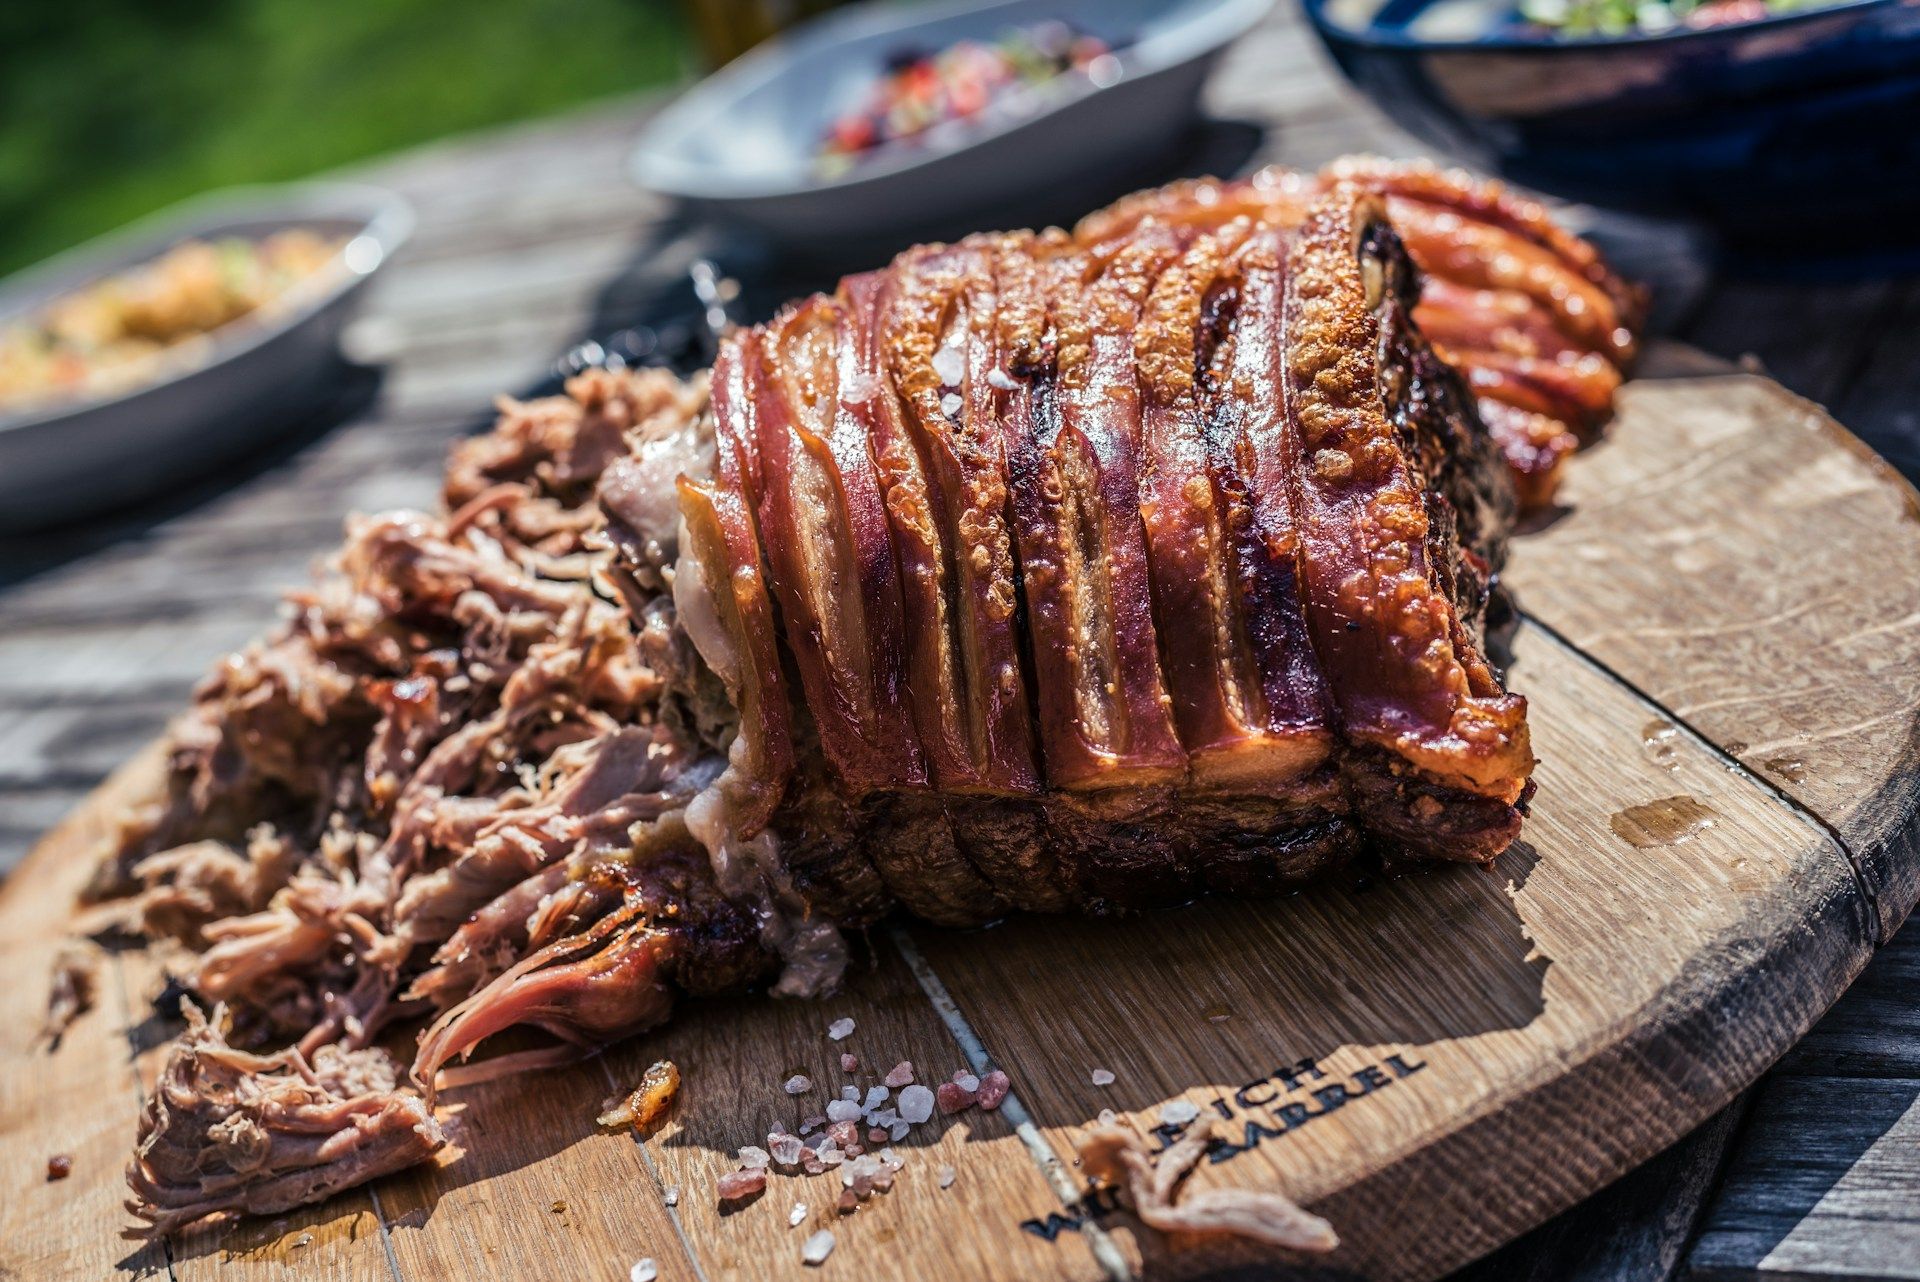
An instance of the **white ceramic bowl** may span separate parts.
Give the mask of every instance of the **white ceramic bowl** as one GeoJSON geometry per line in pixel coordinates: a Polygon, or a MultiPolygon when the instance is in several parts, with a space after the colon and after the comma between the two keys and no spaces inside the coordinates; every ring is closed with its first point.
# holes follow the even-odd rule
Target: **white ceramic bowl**
{"type": "Polygon", "coordinates": [[[1115,171],[1172,156],[1195,123],[1205,78],[1221,54],[1270,10],[1270,0],[961,0],[935,5],[866,4],[829,13],[750,52],[689,91],[650,123],[631,158],[633,175],[646,188],[677,198],[694,214],[748,226],[782,243],[812,247],[840,240],[895,239],[922,228],[956,226],[1043,187],[1069,193],[1115,171]],[[1098,85],[1081,75],[1064,75],[1016,97],[1017,106],[938,126],[920,138],[887,145],[838,173],[824,174],[816,161],[817,146],[832,120],[860,103],[890,56],[904,50],[934,52],[962,38],[990,39],[1007,27],[1060,19],[1116,45],[1117,73],[1098,85]]]}
{"type": "Polygon", "coordinates": [[[106,276],[154,259],[182,240],[236,235],[254,239],[291,226],[350,237],[325,284],[282,313],[236,319],[151,381],[104,397],[50,401],[10,416],[0,413],[0,532],[14,533],[105,511],[146,496],[255,447],[307,417],[315,391],[338,369],[338,337],[372,275],[410,234],[414,216],[404,199],[384,190],[347,184],[317,183],[225,190],[175,207],[0,282],[0,328],[106,276]]]}

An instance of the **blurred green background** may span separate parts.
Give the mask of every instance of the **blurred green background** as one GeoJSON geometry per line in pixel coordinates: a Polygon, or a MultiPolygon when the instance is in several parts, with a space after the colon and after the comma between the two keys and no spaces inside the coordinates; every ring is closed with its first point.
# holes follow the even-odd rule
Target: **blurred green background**
{"type": "Polygon", "coordinates": [[[0,0],[0,275],[213,186],[301,177],[360,158],[466,129],[552,112],[610,94],[669,82],[691,72],[695,59],[685,17],[671,0],[0,0]]]}

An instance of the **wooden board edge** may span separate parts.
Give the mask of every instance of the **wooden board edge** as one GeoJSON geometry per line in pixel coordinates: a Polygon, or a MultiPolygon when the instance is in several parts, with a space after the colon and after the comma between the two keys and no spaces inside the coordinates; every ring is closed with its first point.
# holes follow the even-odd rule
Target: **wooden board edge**
{"type": "Polygon", "coordinates": [[[1444,1134],[1390,1166],[1334,1193],[1314,1208],[1339,1223],[1349,1206],[1373,1200],[1405,1204],[1411,1191],[1435,1204],[1423,1214],[1486,1225],[1485,1237],[1464,1250],[1436,1250],[1410,1278],[1438,1279],[1506,1245],[1663,1153],[1719,1113],[1762,1077],[1844,993],[1875,951],[1861,935],[1854,899],[1837,880],[1830,895],[1806,888],[1819,909],[1786,926],[1757,920],[1775,904],[1759,903],[1743,928],[1728,933],[1719,951],[1698,957],[1688,973],[1697,982],[1662,993],[1633,1034],[1542,1080],[1538,1088],[1444,1134]],[[1548,1138],[1575,1125],[1592,1140],[1583,1148],[1600,1160],[1591,1170],[1570,1172],[1548,1138]],[[1470,1187],[1448,1182],[1448,1174],[1479,1169],[1499,1173],[1470,1187]],[[1743,1019],[1758,1004],[1770,1017],[1742,1033],[1743,1019]]]}

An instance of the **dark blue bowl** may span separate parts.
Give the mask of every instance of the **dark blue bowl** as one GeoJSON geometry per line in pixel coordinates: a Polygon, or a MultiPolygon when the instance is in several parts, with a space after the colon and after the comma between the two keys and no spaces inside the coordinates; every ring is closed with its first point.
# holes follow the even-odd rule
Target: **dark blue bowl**
{"type": "Polygon", "coordinates": [[[1430,143],[1533,188],[1598,205],[1705,222],[1736,247],[1801,250],[1826,256],[1915,246],[1920,237],[1920,0],[1864,0],[1724,27],[1628,37],[1559,40],[1527,33],[1500,0],[1363,0],[1302,0],[1309,18],[1345,74],[1402,126],[1430,143]]]}

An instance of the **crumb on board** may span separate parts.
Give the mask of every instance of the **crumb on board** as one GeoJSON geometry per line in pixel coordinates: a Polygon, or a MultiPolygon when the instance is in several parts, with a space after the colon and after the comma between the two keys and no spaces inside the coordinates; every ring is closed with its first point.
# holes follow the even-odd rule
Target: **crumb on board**
{"type": "Polygon", "coordinates": [[[610,1128],[629,1126],[636,1130],[642,1130],[656,1122],[669,1106],[677,1093],[681,1082],[680,1072],[672,1061],[662,1059],[647,1069],[638,1085],[622,1100],[617,1097],[607,1102],[605,1109],[596,1119],[599,1125],[610,1128]]]}
{"type": "Polygon", "coordinates": [[[1218,1187],[1183,1194],[1182,1184],[1204,1155],[1214,1136],[1214,1118],[1202,1117],[1163,1152],[1154,1155],[1137,1131],[1121,1125],[1099,1125],[1076,1146],[1082,1167],[1089,1178],[1120,1188],[1143,1223],[1162,1232],[1241,1237],[1305,1253],[1326,1253],[1338,1246],[1338,1237],[1326,1220],[1310,1213],[1276,1191],[1218,1187]]]}

